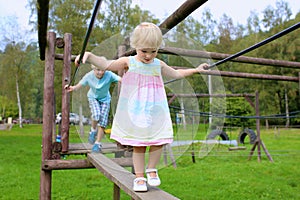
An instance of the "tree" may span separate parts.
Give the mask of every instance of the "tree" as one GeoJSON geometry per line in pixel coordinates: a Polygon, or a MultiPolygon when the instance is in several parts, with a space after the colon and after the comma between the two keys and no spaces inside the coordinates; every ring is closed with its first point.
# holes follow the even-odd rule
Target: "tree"
{"type": "Polygon", "coordinates": [[[31,33],[24,29],[18,24],[16,16],[9,16],[11,17],[2,18],[0,22],[1,26],[0,27],[1,52],[0,57],[0,77],[2,81],[1,83],[0,92],[2,108],[2,114],[6,117],[11,117],[15,118],[19,116],[19,120],[22,124],[21,118],[25,117],[34,119],[35,118],[42,115],[42,109],[34,109],[37,108],[41,108],[43,95],[43,92],[41,88],[43,88],[43,70],[42,63],[39,61],[38,56],[37,42],[32,42],[31,38],[31,33]]]}
{"type": "Polygon", "coordinates": [[[1,72],[1,76],[6,78],[2,78],[2,87],[3,89],[1,93],[8,99],[17,104],[18,108],[18,113],[20,123],[20,127],[22,127],[22,113],[23,115],[22,103],[21,92],[27,93],[28,89],[25,87],[26,77],[29,73],[27,63],[25,60],[26,54],[25,52],[26,48],[26,40],[27,32],[20,28],[16,17],[12,16],[13,17],[9,17],[2,22],[4,26],[1,26],[1,40],[4,47],[3,53],[1,57],[1,66],[0,70],[1,72]]]}
{"type": "MultiPolygon", "coordinates": [[[[263,57],[268,58],[282,60],[292,60],[296,57],[293,56],[295,51],[295,45],[299,44],[298,35],[300,34],[296,32],[292,32],[276,40],[269,44],[264,46],[264,49],[261,50],[260,53],[263,57]]],[[[293,84],[285,82],[278,82],[276,86],[276,94],[279,110],[280,113],[286,113],[287,118],[286,119],[286,126],[290,126],[290,121],[288,117],[289,108],[292,104],[289,98],[294,98],[287,94],[296,94],[290,90],[295,90],[298,86],[297,84],[293,84]]],[[[282,11],[282,8],[278,8],[278,10],[269,10],[269,12],[276,13],[278,17],[283,18],[277,20],[274,17],[272,23],[274,26],[268,31],[268,35],[274,35],[282,30],[287,28],[297,22],[292,20],[289,24],[280,20],[289,18],[289,14],[290,14],[288,10],[282,11]],[[286,14],[287,16],[283,15],[286,14]]],[[[298,76],[299,70],[290,69],[288,68],[275,67],[266,70],[268,73],[281,75],[298,76]]]]}
{"type": "Polygon", "coordinates": [[[263,12],[263,14],[264,16],[262,21],[266,29],[279,25],[280,25],[289,20],[292,14],[291,10],[289,7],[287,2],[284,2],[284,0],[279,0],[277,1],[276,2],[276,8],[271,7],[273,6],[268,6],[263,12]]]}
{"type": "MultiPolygon", "coordinates": [[[[248,20],[247,25],[243,26],[239,24],[235,25],[230,17],[223,15],[219,22],[213,19],[212,14],[207,9],[203,14],[202,18],[198,21],[190,16],[178,25],[175,30],[168,32],[168,44],[172,46],[198,50],[200,46],[208,51],[226,53],[230,54],[235,53],[269,37],[274,34],[298,22],[300,16],[299,13],[295,20],[290,20],[291,13],[287,3],[281,0],[276,2],[276,8],[268,7],[263,11],[263,18],[259,17],[258,13],[252,12],[248,20]]],[[[118,47],[129,34],[136,25],[143,21],[150,21],[156,24],[159,22],[150,12],[141,10],[138,6],[132,7],[132,1],[118,0],[108,0],[103,2],[93,29],[87,48],[88,52],[98,47],[97,53],[104,55],[107,51],[112,58],[118,47]]],[[[293,84],[267,80],[265,81],[258,81],[251,79],[223,78],[222,76],[222,80],[213,80],[212,84],[217,85],[225,85],[226,90],[232,93],[254,93],[257,89],[260,93],[260,97],[261,113],[266,115],[281,112],[286,112],[286,104],[289,109],[300,109],[299,90],[297,84],[293,84]]],[[[49,30],[57,31],[59,38],[66,32],[72,33],[73,37],[72,54],[79,54],[90,19],[93,9],[93,0],[53,0],[50,5],[49,24],[49,30]]],[[[247,56],[295,61],[299,61],[299,33],[295,31],[273,42],[248,53],[247,56]]],[[[294,70],[276,67],[226,62],[219,67],[219,70],[267,74],[289,75],[298,76],[298,70],[294,70]]],[[[178,57],[159,55],[162,60],[170,59],[167,62],[172,65],[187,66],[198,64],[203,61],[196,59],[185,59],[178,57]]],[[[55,83],[56,101],[58,105],[60,104],[61,84],[61,72],[62,66],[61,61],[56,61],[55,76],[55,83]]],[[[195,92],[207,92],[206,89],[198,78],[192,77],[187,78],[193,86],[195,92]]],[[[35,12],[36,0],[30,0],[33,9],[35,12]]]]}
{"type": "Polygon", "coordinates": [[[20,127],[22,127],[22,109],[20,95],[20,80],[22,79],[26,72],[25,71],[22,67],[25,55],[24,54],[23,47],[24,49],[24,44],[22,43],[13,43],[8,45],[7,45],[5,50],[5,54],[2,58],[3,64],[3,66],[6,66],[9,70],[6,71],[7,82],[10,82],[9,85],[15,85],[15,90],[11,87],[9,87],[10,90],[15,92],[17,98],[17,102],[19,113],[20,127]]]}
{"type": "Polygon", "coordinates": [[[254,125],[255,125],[255,119],[246,118],[244,117],[250,116],[254,116],[255,114],[255,110],[250,105],[244,98],[227,98],[227,106],[226,113],[228,116],[225,121],[225,125],[229,126],[244,127],[250,127],[254,125]]]}
{"type": "Polygon", "coordinates": [[[0,37],[1,43],[1,48],[3,51],[7,44],[12,43],[18,43],[22,41],[23,39],[24,34],[21,30],[21,28],[18,23],[17,21],[17,17],[15,16],[10,16],[3,18],[0,22],[0,29],[1,33],[0,37]]]}
{"type": "Polygon", "coordinates": [[[259,17],[257,12],[252,11],[251,10],[250,15],[247,20],[247,31],[249,35],[257,33],[261,31],[260,22],[259,17]]]}
{"type": "MultiPolygon", "coordinates": [[[[149,11],[143,11],[136,5],[133,9],[131,6],[131,1],[123,0],[119,0],[115,1],[111,0],[107,0],[102,2],[100,9],[98,11],[98,15],[92,30],[89,40],[87,44],[86,51],[94,51],[94,49],[100,45],[104,40],[115,39],[113,36],[118,34],[124,37],[130,33],[133,28],[142,21],[152,21],[156,24],[158,22],[149,11]]],[[[95,0],[54,0],[50,2],[49,13],[49,17],[48,30],[56,31],[57,37],[63,37],[65,33],[72,33],[72,54],[77,55],[81,52],[86,33],[92,16],[95,0]]],[[[55,79],[54,81],[56,105],[56,111],[60,113],[61,105],[61,93],[62,88],[61,84],[62,70],[63,65],[61,61],[55,61],[55,79]]],[[[36,4],[37,0],[29,0],[28,4],[31,10],[31,15],[33,20],[37,13],[36,4]]],[[[116,40],[108,49],[102,49],[102,51],[107,51],[113,49],[117,49],[118,47],[123,41],[116,40]]],[[[35,24],[35,30],[37,30],[37,22],[34,20],[31,22],[35,24]]],[[[57,53],[62,53],[62,49],[56,49],[57,53]]],[[[77,73],[75,80],[80,79],[77,73]]],[[[73,71],[76,68],[72,68],[73,71]]]]}

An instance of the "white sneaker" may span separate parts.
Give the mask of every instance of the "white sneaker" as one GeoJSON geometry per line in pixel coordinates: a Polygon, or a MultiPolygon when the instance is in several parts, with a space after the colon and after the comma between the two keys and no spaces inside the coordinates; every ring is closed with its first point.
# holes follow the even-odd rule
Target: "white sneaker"
{"type": "Polygon", "coordinates": [[[133,184],[133,190],[137,192],[146,192],[148,190],[147,187],[146,183],[147,179],[143,177],[137,177],[139,178],[135,178],[133,184]],[[143,183],[142,184],[138,182],[140,182],[143,181],[143,183]]]}
{"type": "Polygon", "coordinates": [[[159,186],[161,183],[160,178],[159,178],[157,169],[146,169],[147,181],[150,186],[159,186]],[[154,172],[156,173],[156,177],[152,177],[150,176],[150,172],[154,172]]]}

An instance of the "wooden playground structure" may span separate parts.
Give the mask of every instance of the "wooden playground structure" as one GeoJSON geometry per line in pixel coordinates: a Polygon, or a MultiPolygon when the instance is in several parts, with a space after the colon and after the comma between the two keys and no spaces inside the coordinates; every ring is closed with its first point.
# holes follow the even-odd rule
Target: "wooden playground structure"
{"type": "MultiPolygon", "coordinates": [[[[138,200],[141,199],[158,199],[158,197],[162,199],[179,199],[155,187],[150,187],[148,193],[142,193],[134,192],[132,189],[133,180],[136,176],[123,167],[133,167],[132,162],[132,158],[127,156],[121,158],[119,154],[126,155],[126,149],[120,147],[116,144],[103,144],[103,154],[92,154],[89,149],[91,149],[82,144],[69,144],[69,109],[70,99],[69,94],[63,91],[61,134],[62,141],[61,146],[57,152],[54,147],[53,139],[54,111],[54,65],[56,40],[55,33],[49,31],[48,36],[48,47],[46,50],[45,71],[44,94],[43,120],[42,155],[41,174],[40,195],[40,199],[51,199],[51,188],[52,170],[75,169],[81,169],[96,168],[114,183],[114,188],[113,199],[120,199],[120,189],[124,190],[129,195],[134,199],[138,200]],[[52,156],[57,153],[66,154],[85,154],[87,155],[86,159],[80,160],[59,160],[60,156],[52,156]],[[117,158],[111,159],[103,155],[106,153],[115,153],[116,157],[117,158]]],[[[71,62],[71,56],[70,52],[71,42],[71,34],[65,34],[64,41],[65,45],[64,60],[64,68],[63,77],[70,77],[70,75],[65,75],[70,72],[71,62]]],[[[65,85],[64,79],[62,84],[65,85]]]]}
{"type": "MultiPolygon", "coordinates": [[[[53,159],[53,154],[58,152],[53,152],[53,128],[55,125],[54,115],[55,111],[54,90],[54,64],[55,59],[63,61],[62,88],[71,80],[71,64],[75,57],[71,55],[72,34],[65,33],[63,40],[64,51],[63,55],[55,53],[58,39],[55,33],[46,31],[45,22],[47,23],[47,19],[42,20],[45,16],[40,12],[46,12],[41,3],[45,3],[45,1],[38,1],[41,8],[38,15],[39,19],[39,40],[41,59],[45,58],[44,85],[43,126],[41,167],[40,178],[40,199],[47,200],[51,199],[52,170],[86,169],[91,168],[96,168],[114,183],[113,199],[120,199],[120,190],[122,190],[136,200],[147,199],[165,200],[170,199],[178,199],[178,198],[156,187],[150,187],[148,192],[144,193],[138,193],[133,191],[132,186],[134,175],[123,167],[133,167],[131,157],[126,155],[126,148],[122,148],[116,144],[103,144],[103,154],[93,154],[82,144],[69,144],[69,127],[70,95],[66,93],[64,89],[62,91],[62,115],[61,134],[62,140],[60,153],[65,154],[86,154],[86,159],[78,160],[69,160],[53,159]],[[105,156],[105,153],[115,153],[115,158],[111,159],[105,156]]],[[[179,8],[159,26],[164,34],[183,20],[190,14],[206,2],[206,0],[188,0],[183,4],[179,8]]],[[[300,72],[298,77],[278,76],[274,75],[254,74],[210,70],[202,73],[208,75],[233,77],[274,80],[300,82],[300,72]]],[[[159,53],[172,54],[203,58],[204,57],[220,60],[228,57],[228,55],[216,53],[167,47],[159,50],[159,53]]],[[[300,68],[300,63],[284,61],[276,61],[268,59],[260,59],[241,56],[233,60],[237,62],[252,63],[264,65],[277,65],[283,67],[291,67],[300,68]]],[[[259,136],[257,140],[250,153],[251,157],[256,147],[260,158],[261,146],[267,154],[266,148],[259,136]]],[[[135,52],[128,52],[122,47],[123,50],[119,52],[119,57],[132,54],[135,52]]],[[[256,122],[258,137],[259,135],[259,118],[256,122]]],[[[256,115],[259,116],[259,110],[256,108],[256,115]]],[[[258,100],[256,100],[255,107],[258,108],[258,100]]],[[[272,157],[268,158],[272,161],[272,157]]]]}

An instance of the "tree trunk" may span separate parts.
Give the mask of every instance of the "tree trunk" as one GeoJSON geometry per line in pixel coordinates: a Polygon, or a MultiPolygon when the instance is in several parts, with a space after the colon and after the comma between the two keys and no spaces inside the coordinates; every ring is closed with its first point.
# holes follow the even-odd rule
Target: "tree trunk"
{"type": "Polygon", "coordinates": [[[289,111],[288,100],[287,90],[285,87],[285,104],[286,118],[286,127],[289,127],[290,125],[289,111]]]}
{"type": "Polygon", "coordinates": [[[79,109],[79,114],[80,122],[79,120],[80,132],[80,136],[83,137],[84,135],[84,128],[83,119],[82,108],[82,104],[80,104],[79,109]]]}
{"type": "Polygon", "coordinates": [[[19,87],[18,81],[18,77],[16,74],[16,89],[17,99],[19,114],[19,124],[20,128],[23,128],[22,117],[22,110],[20,98],[19,87]]]}
{"type": "Polygon", "coordinates": [[[183,98],[179,98],[180,104],[180,111],[183,127],[185,131],[186,129],[186,123],[185,112],[184,108],[185,110],[183,102],[183,98]]]}
{"type": "Polygon", "coordinates": [[[267,129],[269,129],[269,123],[267,118],[265,121],[266,130],[267,129]]]}
{"type": "MultiPolygon", "coordinates": [[[[184,130],[186,130],[186,122],[185,113],[185,109],[183,101],[183,98],[179,98],[180,106],[181,111],[180,112],[182,115],[182,121],[184,130]]],[[[181,90],[183,90],[183,85],[184,85],[183,81],[185,80],[181,80],[181,90]]]]}

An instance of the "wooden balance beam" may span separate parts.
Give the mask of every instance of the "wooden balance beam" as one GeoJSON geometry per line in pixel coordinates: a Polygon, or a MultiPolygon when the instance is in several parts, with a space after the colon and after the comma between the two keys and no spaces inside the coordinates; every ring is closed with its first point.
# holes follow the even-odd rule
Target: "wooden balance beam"
{"type": "Polygon", "coordinates": [[[121,189],[135,200],[154,200],[152,199],[159,200],[178,200],[178,198],[156,187],[148,186],[148,192],[137,192],[133,191],[133,181],[135,177],[133,174],[110,159],[102,154],[88,153],[87,156],[88,161],[94,165],[99,171],[105,175],[108,179],[114,183],[114,190],[113,199],[116,200],[120,199],[120,189],[121,189]]]}

